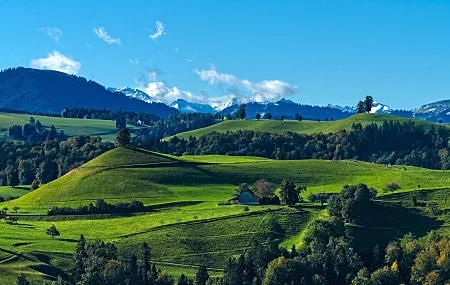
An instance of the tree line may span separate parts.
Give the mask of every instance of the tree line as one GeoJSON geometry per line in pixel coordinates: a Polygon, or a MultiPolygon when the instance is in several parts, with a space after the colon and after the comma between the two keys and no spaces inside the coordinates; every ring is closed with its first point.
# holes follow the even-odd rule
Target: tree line
{"type": "Polygon", "coordinates": [[[30,117],[29,122],[23,125],[14,125],[9,128],[8,136],[15,140],[24,140],[30,142],[41,142],[47,140],[51,140],[57,138],[61,140],[65,139],[64,131],[62,130],[58,133],[54,125],[51,125],[49,129],[41,124],[40,120],[36,120],[32,117],[30,117]]]}
{"type": "Polygon", "coordinates": [[[38,185],[47,183],[65,174],[71,170],[80,166],[86,162],[111,149],[115,146],[111,143],[106,143],[102,142],[100,137],[81,136],[77,136],[61,142],[56,138],[53,139],[49,138],[44,141],[31,143],[0,140],[0,186],[32,185],[31,190],[37,189],[38,185]]]}
{"type": "Polygon", "coordinates": [[[60,207],[55,206],[47,211],[47,215],[72,215],[95,214],[120,213],[125,213],[136,212],[144,210],[144,204],[139,201],[126,202],[122,202],[115,204],[110,204],[104,201],[104,199],[97,199],[95,204],[91,203],[86,206],[78,206],[77,208],[73,208],[68,206],[60,207]]]}
{"type": "Polygon", "coordinates": [[[248,130],[221,133],[215,132],[204,134],[198,137],[190,137],[186,140],[175,137],[164,141],[137,137],[132,140],[132,145],[159,152],[175,155],[200,155],[215,154],[237,156],[255,156],[282,160],[305,159],[322,159],[333,160],[354,159],[383,164],[409,165],[434,169],[450,169],[449,141],[450,137],[450,129],[440,126],[431,126],[428,131],[411,121],[405,122],[385,121],[379,125],[373,123],[364,127],[359,123],[354,123],[349,131],[345,130],[334,133],[301,134],[289,132],[277,133],[248,130]]]}

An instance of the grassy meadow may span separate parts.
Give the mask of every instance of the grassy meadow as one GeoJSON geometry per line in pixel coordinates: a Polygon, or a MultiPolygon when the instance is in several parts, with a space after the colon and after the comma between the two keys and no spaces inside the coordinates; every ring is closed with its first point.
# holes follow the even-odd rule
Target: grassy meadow
{"type": "Polygon", "coordinates": [[[380,114],[357,114],[348,118],[334,121],[321,121],[321,122],[306,120],[301,121],[289,120],[279,121],[281,120],[255,120],[251,119],[243,120],[236,120],[226,121],[207,127],[182,133],[175,135],[179,138],[188,139],[190,136],[197,137],[203,134],[214,132],[221,132],[243,130],[256,130],[266,132],[276,132],[274,133],[289,132],[310,134],[317,133],[335,133],[343,129],[350,130],[353,123],[360,123],[364,126],[373,123],[381,124],[385,121],[389,121],[389,120],[402,122],[409,121],[413,121],[418,125],[422,125],[426,129],[436,124],[422,120],[410,119],[396,116],[380,114]]]}
{"type": "MultiPolygon", "coordinates": [[[[59,133],[62,129],[65,135],[69,137],[80,135],[100,136],[105,141],[113,142],[116,136],[118,131],[115,125],[115,121],[101,120],[66,118],[44,116],[23,114],[5,113],[0,113],[0,139],[7,139],[9,128],[14,125],[23,125],[29,122],[30,117],[33,117],[41,122],[44,127],[50,128],[53,124],[59,133]]],[[[131,131],[139,127],[134,126],[130,125],[128,127],[131,131]]]]}
{"type": "Polygon", "coordinates": [[[136,251],[144,240],[151,246],[152,260],[158,267],[176,276],[182,273],[194,276],[198,265],[207,266],[212,276],[220,276],[227,258],[245,252],[254,241],[265,243],[269,237],[288,249],[294,244],[301,247],[304,230],[312,220],[326,215],[326,211],[320,206],[308,205],[291,208],[280,206],[267,206],[219,205],[232,198],[239,183],[251,183],[263,178],[279,185],[283,179],[291,179],[298,185],[305,185],[309,189],[302,195],[306,198],[310,192],[338,192],[344,184],[365,183],[380,191],[375,212],[379,218],[367,226],[349,228],[361,246],[371,245],[374,240],[398,238],[410,230],[418,234],[433,228],[438,228],[448,223],[445,215],[438,217],[425,216],[420,208],[408,207],[410,193],[420,193],[426,195],[418,200],[441,199],[446,195],[450,184],[450,172],[402,166],[389,167],[365,162],[312,160],[292,161],[279,161],[254,157],[202,156],[175,157],[132,148],[116,148],[32,192],[21,188],[0,187],[0,196],[17,193],[20,198],[0,204],[10,209],[19,205],[18,224],[9,224],[4,220],[0,222],[0,284],[14,283],[17,273],[24,273],[31,279],[51,279],[72,269],[71,259],[79,234],[84,234],[89,242],[98,238],[108,242],[113,242],[124,256],[136,251]],[[122,214],[71,215],[45,216],[47,209],[53,206],[77,206],[95,202],[96,198],[102,198],[111,203],[136,200],[143,202],[147,207],[145,212],[122,214]],[[393,180],[402,187],[398,193],[386,194],[380,190],[393,180]],[[51,225],[55,225],[62,235],[54,239],[44,233],[51,225]],[[421,190],[416,192],[419,183],[421,190]]]}

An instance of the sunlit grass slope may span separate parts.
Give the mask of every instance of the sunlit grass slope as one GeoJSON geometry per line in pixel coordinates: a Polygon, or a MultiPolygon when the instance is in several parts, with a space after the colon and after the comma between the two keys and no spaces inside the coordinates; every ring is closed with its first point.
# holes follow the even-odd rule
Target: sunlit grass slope
{"type": "Polygon", "coordinates": [[[305,196],[310,192],[338,192],[344,184],[363,183],[381,190],[389,183],[394,181],[404,189],[416,189],[419,184],[424,188],[450,186],[450,172],[402,166],[387,166],[363,162],[315,160],[284,161],[246,157],[212,156],[190,156],[178,158],[137,149],[118,148],[102,155],[81,167],[52,182],[42,186],[37,190],[9,203],[28,209],[39,209],[43,210],[55,205],[66,204],[73,205],[86,204],[100,198],[113,202],[139,200],[148,205],[175,202],[223,202],[231,198],[237,186],[241,183],[253,184],[257,179],[266,179],[278,185],[285,179],[291,179],[298,185],[304,185],[309,188],[305,196]]]}
{"type": "MultiPolygon", "coordinates": [[[[41,122],[46,127],[55,126],[59,133],[62,129],[65,135],[70,137],[72,136],[83,135],[98,136],[102,137],[103,141],[114,141],[118,131],[115,126],[115,122],[106,120],[94,120],[54,117],[33,115],[6,113],[0,113],[0,138],[7,138],[9,127],[16,124],[23,125],[29,122],[30,117],[33,117],[41,122]]],[[[132,130],[136,128],[136,127],[130,125],[126,126],[132,130]]]]}
{"type": "Polygon", "coordinates": [[[225,121],[215,125],[191,131],[181,133],[176,135],[179,138],[183,138],[187,139],[191,136],[197,137],[203,134],[213,132],[221,132],[243,130],[255,130],[267,132],[273,132],[277,133],[286,132],[304,133],[309,134],[322,132],[323,133],[335,133],[343,129],[350,130],[353,123],[360,123],[364,126],[371,123],[381,124],[385,121],[400,121],[398,122],[412,121],[419,125],[429,128],[433,123],[421,120],[409,119],[401,117],[381,114],[357,114],[348,118],[335,121],[323,121],[319,122],[315,121],[309,121],[305,120],[300,122],[299,121],[289,120],[282,121],[276,120],[237,120],[225,121]]]}

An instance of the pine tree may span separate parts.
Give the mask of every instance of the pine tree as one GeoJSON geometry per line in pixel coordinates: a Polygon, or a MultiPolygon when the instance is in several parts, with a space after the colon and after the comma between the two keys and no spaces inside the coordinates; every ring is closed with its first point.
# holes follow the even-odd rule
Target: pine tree
{"type": "Polygon", "coordinates": [[[200,266],[196,274],[195,285],[206,285],[207,280],[209,279],[209,275],[207,271],[206,267],[202,266],[200,266]]]}

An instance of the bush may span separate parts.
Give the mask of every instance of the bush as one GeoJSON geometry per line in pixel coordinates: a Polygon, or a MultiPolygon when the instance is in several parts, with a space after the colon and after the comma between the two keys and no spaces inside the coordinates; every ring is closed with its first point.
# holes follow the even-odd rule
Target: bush
{"type": "Polygon", "coordinates": [[[244,212],[248,212],[249,211],[249,207],[248,206],[244,206],[243,209],[244,212]]]}
{"type": "Polygon", "coordinates": [[[30,186],[30,191],[33,191],[39,188],[39,182],[36,180],[34,180],[30,186]]]}
{"type": "Polygon", "coordinates": [[[399,189],[401,188],[400,185],[394,182],[390,182],[392,183],[387,184],[384,190],[387,192],[394,192],[394,191],[399,189]]]}

